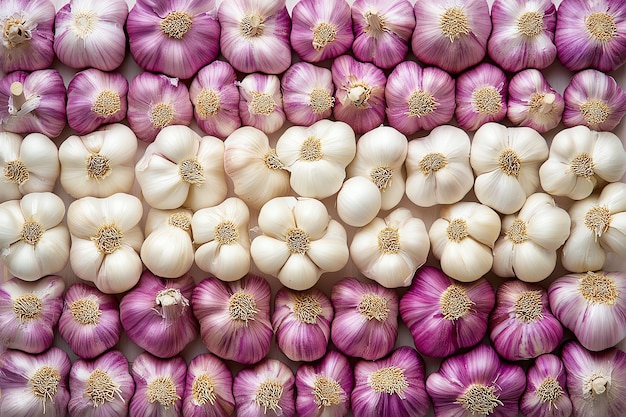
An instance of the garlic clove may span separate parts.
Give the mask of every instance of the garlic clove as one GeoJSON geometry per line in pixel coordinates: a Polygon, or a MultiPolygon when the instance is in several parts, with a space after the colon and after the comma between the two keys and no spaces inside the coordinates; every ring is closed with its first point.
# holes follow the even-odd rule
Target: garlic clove
{"type": "Polygon", "coordinates": [[[306,230],[312,239],[321,239],[326,233],[326,229],[329,224],[329,217],[327,211],[321,210],[320,203],[318,200],[312,199],[302,199],[293,209],[293,215],[297,220],[296,227],[306,230]]]}
{"type": "MultiPolygon", "coordinates": [[[[94,244],[92,241],[82,238],[79,239],[72,236],[70,256],[70,261],[71,267],[75,274],[80,277],[86,276],[94,277],[98,275],[98,271],[101,266],[105,256],[101,251],[93,250],[94,244]]],[[[72,232],[76,230],[71,228],[72,232]]],[[[102,292],[106,292],[101,289],[99,288],[102,292]]]]}
{"type": "Polygon", "coordinates": [[[234,281],[239,279],[246,275],[250,269],[250,254],[249,249],[239,244],[225,245],[219,246],[217,243],[204,245],[196,250],[196,263],[202,270],[209,270],[217,277],[224,281],[234,281]],[[210,266],[202,263],[204,258],[214,260],[210,266]],[[219,252],[219,261],[215,260],[219,252]]]}
{"type": "Polygon", "coordinates": [[[602,234],[602,242],[608,251],[618,253],[626,253],[626,212],[622,212],[611,215],[611,227],[606,232],[602,234]]]}
{"type": "Polygon", "coordinates": [[[345,223],[354,227],[360,227],[364,226],[373,220],[381,209],[381,202],[382,198],[379,188],[369,179],[362,176],[356,176],[346,180],[337,195],[336,205],[339,218],[345,223]]]}
{"type": "Polygon", "coordinates": [[[490,249],[471,239],[465,239],[457,245],[448,245],[440,260],[442,269],[449,275],[454,278],[463,282],[470,282],[486,274],[492,268],[493,262],[493,256],[490,249]],[[464,277],[469,276],[469,279],[464,277]]]}
{"type": "Polygon", "coordinates": [[[499,169],[493,171],[481,174],[475,179],[474,191],[478,199],[481,203],[493,208],[504,214],[510,214],[520,209],[526,200],[526,194],[520,182],[514,177],[507,175],[499,169]],[[501,192],[493,192],[498,189],[501,192]]]}
{"type": "Polygon", "coordinates": [[[291,257],[291,253],[285,242],[266,235],[259,235],[252,240],[250,250],[253,261],[260,270],[268,274],[276,276],[284,264],[291,257]]]}
{"type": "Polygon", "coordinates": [[[294,215],[294,211],[298,201],[293,197],[272,199],[263,206],[259,214],[259,226],[265,234],[277,238],[285,236],[289,229],[298,227],[295,221],[294,215]]]}
{"type": "Polygon", "coordinates": [[[314,263],[309,256],[290,256],[281,268],[277,275],[277,277],[284,286],[294,290],[301,291],[306,290],[312,287],[311,282],[315,283],[318,281],[321,275],[322,271],[319,266],[314,263]]]}
{"type": "Polygon", "coordinates": [[[564,267],[568,270],[574,272],[582,272],[592,270],[598,270],[602,268],[606,260],[607,254],[595,237],[595,233],[584,227],[573,227],[566,243],[563,248],[563,253],[562,262],[564,267]]]}
{"type": "Polygon", "coordinates": [[[601,134],[596,131],[596,140],[593,146],[593,171],[599,177],[609,182],[619,182],[626,171],[626,153],[621,142],[615,140],[615,135],[611,133],[607,134],[606,132],[601,134]]]}
{"type": "Polygon", "coordinates": [[[324,236],[311,242],[307,254],[316,265],[322,270],[330,272],[334,272],[339,270],[345,266],[349,258],[349,251],[346,245],[346,232],[343,226],[338,222],[334,220],[329,221],[324,236]]]}

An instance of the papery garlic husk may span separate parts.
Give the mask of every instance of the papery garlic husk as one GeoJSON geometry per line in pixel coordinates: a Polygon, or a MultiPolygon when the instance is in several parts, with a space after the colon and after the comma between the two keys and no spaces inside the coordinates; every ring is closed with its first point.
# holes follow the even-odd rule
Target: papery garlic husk
{"type": "Polygon", "coordinates": [[[241,127],[233,132],[224,142],[224,170],[234,185],[234,193],[245,202],[250,208],[257,209],[273,198],[286,195],[290,192],[289,174],[276,154],[275,150],[270,147],[269,139],[265,133],[253,127],[241,127]]]}
{"type": "Polygon", "coordinates": [[[65,205],[61,198],[50,192],[26,194],[21,200],[10,200],[0,204],[0,218],[4,219],[0,227],[0,259],[12,275],[26,281],[35,281],[46,275],[54,274],[62,270],[66,265],[70,255],[70,235],[66,226],[62,221],[65,214],[65,205]]]}
{"type": "Polygon", "coordinates": [[[10,200],[19,200],[26,194],[34,192],[52,192],[60,171],[57,146],[47,137],[38,133],[31,133],[23,138],[18,134],[7,132],[0,132],[0,166],[2,170],[2,187],[0,187],[0,203],[10,200]]]}
{"type": "Polygon", "coordinates": [[[505,118],[507,111],[507,78],[501,69],[489,63],[482,63],[458,76],[456,80],[456,104],[455,115],[459,126],[465,130],[474,131],[487,122],[500,122],[505,118]]]}
{"type": "Polygon", "coordinates": [[[83,135],[93,131],[104,124],[121,122],[126,116],[128,107],[127,103],[128,83],[124,75],[118,72],[105,72],[91,68],[77,73],[69,83],[67,95],[67,116],[69,126],[79,134],[83,135]]]}
{"type": "Polygon", "coordinates": [[[381,210],[387,210],[394,208],[401,200],[405,190],[404,174],[402,170],[407,154],[408,144],[406,136],[394,128],[387,126],[379,126],[362,135],[357,142],[356,155],[354,159],[347,168],[348,177],[359,176],[368,177],[379,188],[381,195],[381,210]]]}
{"type": "Polygon", "coordinates": [[[354,132],[350,126],[344,122],[325,120],[321,120],[308,127],[294,126],[287,129],[279,138],[276,144],[276,154],[286,170],[290,171],[290,184],[293,190],[301,196],[322,199],[335,194],[341,187],[346,174],[346,167],[354,159],[356,151],[356,141],[354,132]]]}
{"type": "Polygon", "coordinates": [[[178,355],[168,359],[158,359],[147,352],[143,352],[132,362],[132,374],[135,384],[135,391],[129,403],[129,417],[168,417],[181,415],[185,385],[186,372],[187,368],[185,360],[178,355]]]}
{"type": "Polygon", "coordinates": [[[380,68],[392,68],[402,62],[407,55],[409,47],[409,42],[414,30],[416,22],[412,9],[412,4],[407,0],[356,0],[352,5],[352,19],[355,38],[351,48],[357,60],[365,62],[370,62],[380,68]]]}
{"type": "Polygon", "coordinates": [[[543,354],[537,358],[531,367],[527,370],[527,386],[525,391],[520,400],[520,410],[526,417],[569,417],[572,412],[572,403],[567,392],[566,385],[566,375],[564,366],[559,357],[552,354],[543,354]]]}
{"type": "Polygon", "coordinates": [[[326,353],[330,335],[330,328],[334,315],[334,311],[329,298],[319,289],[313,288],[302,292],[291,290],[283,286],[276,294],[274,301],[274,311],[272,317],[272,326],[276,335],[277,347],[292,361],[313,361],[321,358],[326,353]]]}
{"type": "Polygon", "coordinates": [[[233,391],[238,415],[249,417],[263,417],[267,416],[274,417],[280,416],[285,417],[295,417],[295,379],[292,371],[287,365],[275,359],[267,359],[253,367],[241,370],[234,378],[233,391]]]}
{"type": "Polygon", "coordinates": [[[194,315],[200,324],[200,335],[203,343],[210,352],[221,358],[238,362],[242,364],[250,364],[257,363],[269,353],[273,331],[270,319],[270,306],[271,290],[269,284],[264,278],[254,275],[248,275],[240,280],[227,283],[213,277],[207,277],[194,288],[192,302],[194,315]]]}
{"type": "Polygon", "coordinates": [[[401,207],[396,209],[383,219],[377,218],[356,232],[350,245],[350,254],[352,262],[362,274],[387,288],[406,287],[410,285],[417,269],[425,263],[429,252],[430,244],[427,231],[424,223],[420,218],[414,217],[409,209],[401,207]]]}
{"type": "Polygon", "coordinates": [[[134,172],[135,156],[138,145],[137,137],[129,127],[119,123],[114,123],[82,136],[73,135],[64,140],[59,147],[59,159],[61,166],[60,182],[63,188],[68,194],[77,199],[88,196],[99,197],[107,197],[117,193],[130,193],[133,186],[135,177],[134,172]]]}
{"type": "Polygon", "coordinates": [[[523,370],[519,366],[501,362],[496,352],[490,346],[480,345],[468,352],[449,357],[443,361],[438,371],[429,375],[426,381],[426,389],[432,400],[436,416],[454,416],[491,415],[499,417],[510,417],[519,416],[518,401],[526,386],[526,378],[523,370]]]}
{"type": "Polygon", "coordinates": [[[626,353],[615,349],[608,349],[601,352],[590,352],[575,341],[570,341],[564,345],[561,355],[567,376],[567,385],[574,412],[573,417],[588,417],[597,416],[618,417],[622,415],[626,405],[626,400],[620,389],[626,384],[626,353]]]}
{"type": "Polygon", "coordinates": [[[284,72],[291,64],[291,49],[289,40],[291,28],[291,19],[287,10],[285,0],[278,0],[270,2],[260,2],[256,0],[235,0],[219,6],[218,18],[221,28],[220,42],[221,52],[231,65],[238,71],[246,73],[261,72],[269,74],[278,74],[284,72]]]}
{"type": "Polygon", "coordinates": [[[361,176],[355,176],[346,180],[343,184],[337,195],[336,206],[338,216],[345,224],[355,227],[361,227],[366,225],[372,221],[380,211],[382,202],[382,196],[380,190],[373,181],[369,178],[361,176]]]}
{"type": "Polygon", "coordinates": [[[548,277],[555,270],[557,259],[556,250],[561,247],[569,235],[571,223],[569,215],[565,210],[557,206],[552,197],[544,193],[535,193],[528,197],[518,214],[505,216],[502,221],[501,235],[498,239],[493,250],[494,258],[493,272],[497,275],[503,277],[514,277],[527,282],[538,282],[548,277]]]}
{"type": "Polygon", "coordinates": [[[197,247],[195,254],[196,265],[201,269],[224,281],[234,281],[243,277],[249,272],[251,263],[249,229],[249,209],[243,201],[232,196],[217,206],[201,209],[195,212],[192,219],[193,242],[197,247]]]}
{"type": "Polygon", "coordinates": [[[70,264],[73,271],[81,279],[93,282],[100,291],[109,294],[117,294],[127,291],[138,282],[143,268],[139,253],[144,237],[138,224],[143,214],[143,208],[139,198],[128,194],[118,193],[106,198],[84,197],[71,203],[67,212],[67,223],[71,235],[70,264]]]}
{"type": "Polygon", "coordinates": [[[129,363],[125,356],[119,351],[113,350],[102,355],[91,361],[80,359],[76,360],[72,366],[69,377],[69,384],[71,396],[68,406],[69,413],[73,417],[88,417],[96,415],[115,417],[127,417],[129,402],[134,392],[135,383],[129,371],[129,363]]]}
{"type": "Polygon", "coordinates": [[[41,353],[52,345],[54,338],[54,329],[59,319],[63,306],[63,293],[65,286],[63,279],[58,276],[48,276],[33,282],[26,282],[16,278],[0,283],[0,352],[6,349],[18,349],[28,353],[41,353]]]}
{"type": "Polygon", "coordinates": [[[420,130],[431,130],[438,126],[448,123],[454,115],[455,103],[455,82],[449,74],[439,68],[433,67],[421,68],[416,62],[406,61],[397,65],[389,76],[385,88],[386,114],[390,125],[406,135],[411,135],[420,130]]]}
{"type": "Polygon", "coordinates": [[[331,219],[325,206],[319,200],[287,196],[272,199],[261,208],[258,217],[258,224],[261,234],[253,239],[250,250],[253,261],[261,272],[277,277],[283,285],[294,290],[305,290],[314,286],[323,273],[340,271],[347,263],[349,258],[346,230],[337,220],[331,219]]]}
{"type": "MultiPolygon", "coordinates": [[[[610,131],[617,127],[626,113],[626,94],[613,77],[593,69],[589,69],[576,73],[570,81],[563,94],[565,102],[565,108],[563,114],[563,123],[567,128],[579,125],[584,125],[594,130],[601,131],[610,131]]],[[[626,18],[626,7],[624,11],[626,18]]]]}
{"type": "Polygon", "coordinates": [[[385,102],[384,93],[386,78],[384,72],[373,64],[359,62],[350,56],[344,54],[333,61],[331,69],[333,81],[335,88],[335,105],[333,113],[336,120],[346,122],[359,134],[365,133],[382,124],[385,116],[385,102]]]}
{"type": "Polygon", "coordinates": [[[490,58],[506,71],[517,72],[529,68],[543,69],[549,66],[556,59],[557,49],[553,42],[557,18],[555,5],[549,0],[541,0],[534,2],[528,2],[524,0],[494,0],[491,9],[491,17],[493,28],[487,45],[490,58]]]}
{"type": "Polygon", "coordinates": [[[626,337],[626,329],[622,324],[626,318],[626,275],[621,272],[598,271],[589,273],[569,274],[557,278],[549,287],[549,298],[550,306],[554,314],[564,326],[572,331],[578,340],[587,350],[599,351],[614,346],[626,337]]]}
{"type": "Polygon", "coordinates": [[[545,139],[536,131],[527,127],[509,127],[496,123],[488,123],[481,126],[474,135],[471,146],[470,163],[476,177],[474,185],[474,191],[479,201],[484,204],[503,214],[511,214],[521,209],[527,197],[536,191],[539,185],[539,167],[548,158],[549,150],[545,139]]]}
{"type": "Polygon", "coordinates": [[[270,75],[255,73],[244,77],[242,81],[236,83],[240,91],[239,111],[242,123],[247,126],[251,126],[259,129],[268,134],[274,133],[281,128],[286,119],[283,107],[282,95],[280,87],[280,79],[275,75],[270,75]]]}
{"type": "Polygon", "coordinates": [[[604,72],[614,71],[626,62],[626,44],[621,40],[626,33],[626,4],[619,0],[600,0],[592,2],[584,0],[564,0],[559,4],[558,17],[555,35],[555,43],[557,48],[559,61],[570,71],[576,71],[591,67],[604,72]]]}
{"type": "Polygon", "coordinates": [[[0,130],[17,133],[41,133],[51,138],[59,136],[65,126],[66,120],[66,92],[62,77],[56,69],[45,69],[29,73],[18,71],[10,73],[0,80],[0,130]]]}
{"type": "Polygon", "coordinates": [[[407,326],[413,338],[416,349],[422,354],[432,357],[446,357],[462,349],[473,346],[482,340],[487,330],[488,317],[495,303],[495,295],[492,285],[483,277],[469,284],[459,283],[451,279],[438,269],[430,266],[424,266],[417,271],[411,287],[401,298],[399,308],[402,320],[407,326]]]}
{"type": "Polygon", "coordinates": [[[54,51],[59,60],[64,64],[72,68],[79,69],[90,67],[105,71],[114,70],[122,64],[126,51],[126,38],[124,27],[128,14],[128,3],[123,0],[110,0],[106,2],[95,0],[71,0],[57,11],[55,22],[54,51]]]}
{"type": "Polygon", "coordinates": [[[351,6],[344,0],[301,0],[296,3],[292,10],[292,28],[290,36],[290,42],[293,49],[305,62],[317,62],[336,57],[347,52],[350,48],[354,39],[352,28],[351,6]]]}
{"type": "Polygon", "coordinates": [[[331,339],[334,345],[345,355],[371,360],[379,359],[390,353],[395,344],[398,333],[398,310],[399,298],[396,292],[382,286],[375,282],[362,282],[352,277],[346,277],[334,284],[331,291],[331,299],[335,314],[331,329],[331,339]]]}
{"type": "Polygon", "coordinates": [[[412,36],[412,51],[419,61],[429,65],[435,65],[450,73],[458,73],[480,62],[486,54],[487,41],[492,29],[491,19],[489,15],[489,6],[486,0],[459,0],[455,1],[439,1],[435,2],[417,1],[414,7],[414,12],[417,24],[412,36]]]}
{"type": "Polygon", "coordinates": [[[236,75],[234,70],[228,63],[221,61],[215,61],[200,70],[189,86],[189,95],[194,107],[194,117],[201,130],[209,135],[225,138],[242,125],[239,115],[239,92],[236,84],[236,75]]]}
{"type": "Polygon", "coordinates": [[[166,127],[172,125],[189,125],[193,117],[193,107],[189,97],[189,92],[187,86],[176,78],[170,78],[164,75],[142,72],[132,79],[129,86],[128,99],[128,110],[127,115],[130,126],[140,140],[150,143],[154,141],[158,133],[166,127]]]}
{"type": "Polygon", "coordinates": [[[467,133],[458,127],[447,125],[435,127],[425,138],[417,138],[409,141],[406,160],[406,196],[415,204],[421,207],[429,207],[439,204],[452,204],[460,201],[473,188],[474,178],[470,163],[470,139],[467,133]]]}
{"type": "Polygon", "coordinates": [[[50,67],[54,58],[53,44],[54,36],[53,32],[55,16],[55,6],[50,0],[18,0],[4,3],[0,17],[0,25],[3,29],[2,38],[0,45],[0,69],[4,72],[19,70],[30,71],[42,69],[50,67]]]}
{"type": "Polygon", "coordinates": [[[119,342],[122,330],[119,314],[119,303],[114,296],[105,294],[84,283],[75,283],[67,289],[63,310],[59,322],[59,334],[68,344],[74,353],[81,358],[93,359],[114,346],[119,342]]]}
{"type": "Polygon", "coordinates": [[[145,270],[137,286],[124,295],[120,303],[120,319],[125,332],[130,340],[145,350],[158,357],[171,357],[178,354],[192,341],[198,336],[198,324],[194,317],[190,303],[194,286],[193,276],[186,275],[174,280],[160,278],[145,270]]]}
{"type": "Polygon", "coordinates": [[[194,248],[192,240],[192,211],[187,209],[161,210],[152,208],[148,213],[146,220],[145,239],[141,247],[140,254],[142,261],[151,272],[158,276],[165,278],[176,278],[185,274],[191,269],[194,259],[194,248]]]}
{"type": "Polygon", "coordinates": [[[282,77],[281,82],[284,111],[289,122],[295,125],[309,126],[320,120],[330,118],[335,101],[334,94],[334,88],[331,71],[326,68],[320,67],[304,62],[298,62],[291,66],[282,77]]]}
{"type": "Polygon", "coordinates": [[[233,379],[231,372],[223,361],[210,353],[204,353],[194,357],[190,362],[187,369],[185,389],[185,394],[183,398],[183,417],[228,417],[233,414],[235,403],[232,391],[233,379]]]}
{"type": "Polygon", "coordinates": [[[570,235],[563,247],[562,263],[567,270],[573,272],[584,272],[602,269],[608,253],[614,253],[622,259],[626,254],[626,183],[616,182],[606,186],[599,195],[595,193],[583,200],[574,203],[568,210],[571,220],[571,228],[570,235]]]}
{"type": "Polygon", "coordinates": [[[453,278],[463,282],[471,282],[477,280],[491,269],[493,262],[492,250],[501,230],[500,218],[497,213],[488,206],[473,202],[461,202],[441,208],[439,218],[434,221],[429,230],[429,235],[432,253],[440,260],[443,272],[453,278]]]}
{"type": "Polygon", "coordinates": [[[216,137],[209,136],[201,137],[189,127],[177,125],[164,128],[157,136],[154,142],[147,147],[144,153],[135,166],[135,174],[145,200],[152,207],[164,210],[185,207],[195,211],[218,204],[223,201],[227,193],[227,188],[224,171],[224,143],[216,137]]]}
{"type": "Polygon", "coordinates": [[[67,380],[71,365],[68,355],[62,350],[56,347],[52,347],[44,353],[33,355],[14,350],[9,350],[0,355],[0,385],[2,389],[2,396],[0,400],[0,414],[4,417],[41,416],[52,417],[65,417],[70,394],[67,385],[67,380]]]}
{"type": "Polygon", "coordinates": [[[558,126],[561,120],[565,104],[561,94],[552,88],[541,72],[535,69],[526,69],[514,75],[509,82],[508,91],[507,117],[514,125],[531,127],[540,133],[544,133],[558,126]]]}
{"type": "Polygon", "coordinates": [[[172,0],[168,1],[152,0],[138,0],[130,11],[126,25],[129,38],[130,52],[139,66],[148,71],[164,73],[170,76],[185,79],[191,78],[200,68],[216,59],[219,51],[220,26],[217,20],[217,6],[215,0],[172,0]]]}

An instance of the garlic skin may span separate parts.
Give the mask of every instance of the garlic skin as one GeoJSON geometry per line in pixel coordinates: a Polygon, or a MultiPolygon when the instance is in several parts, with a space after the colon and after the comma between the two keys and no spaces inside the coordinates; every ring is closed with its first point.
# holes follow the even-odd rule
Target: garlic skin
{"type": "Polygon", "coordinates": [[[261,234],[253,239],[250,250],[253,261],[261,272],[277,277],[283,285],[294,290],[305,290],[314,286],[324,272],[335,272],[340,270],[347,264],[349,257],[346,230],[338,221],[331,219],[325,206],[319,200],[287,196],[272,199],[261,208],[258,217],[258,224],[261,234]]]}
{"type": "Polygon", "coordinates": [[[57,146],[47,137],[38,133],[31,133],[23,138],[18,134],[7,132],[0,132],[0,164],[3,176],[0,191],[0,203],[10,200],[18,200],[28,193],[37,192],[52,192],[60,171],[57,146]]]}
{"type": "Polygon", "coordinates": [[[287,129],[279,138],[276,144],[276,155],[286,170],[290,172],[290,184],[293,190],[301,196],[322,199],[335,194],[341,187],[346,174],[346,167],[355,157],[357,145],[354,132],[348,124],[342,122],[326,120],[321,120],[308,127],[294,126],[287,129]]]}
{"type": "Polygon", "coordinates": [[[503,71],[498,67],[488,63],[483,63],[470,69],[458,76],[456,80],[456,105],[455,114],[459,127],[472,132],[486,123],[491,122],[500,122],[505,118],[507,111],[507,79],[503,71]]]}
{"type": "MultiPolygon", "coordinates": [[[[63,294],[65,287],[63,279],[58,276],[48,276],[33,282],[27,282],[14,278],[0,283],[0,351],[7,349],[16,349],[35,354],[43,352],[51,346],[55,338],[54,330],[63,309],[63,294]]],[[[2,402],[0,398],[0,410],[2,402]]]]}
{"type": "Polygon", "coordinates": [[[352,19],[355,39],[352,45],[353,52],[357,60],[364,62],[370,62],[380,68],[387,69],[391,68],[403,61],[407,54],[409,48],[408,44],[416,24],[411,3],[407,0],[356,0],[352,5],[352,19]]]}
{"type": "Polygon", "coordinates": [[[223,201],[227,193],[227,186],[224,171],[224,143],[216,137],[209,136],[201,137],[189,127],[177,125],[164,128],[156,137],[154,142],[147,147],[143,155],[135,165],[135,174],[145,200],[151,207],[164,210],[185,207],[195,211],[218,204],[223,201]]]}
{"type": "Polygon", "coordinates": [[[185,394],[183,398],[183,417],[228,417],[233,414],[235,403],[232,392],[233,378],[229,369],[221,359],[209,353],[204,353],[194,357],[188,365],[185,384],[185,394]]]}
{"type": "Polygon", "coordinates": [[[234,185],[234,193],[246,203],[251,209],[258,209],[272,198],[286,195],[290,192],[289,174],[276,154],[275,150],[270,147],[268,135],[257,129],[252,127],[241,127],[233,132],[224,142],[224,171],[234,185]]]}
{"type": "Polygon", "coordinates": [[[441,208],[439,218],[434,221],[429,230],[429,235],[432,253],[440,260],[443,272],[453,278],[463,282],[471,282],[477,280],[491,269],[493,262],[492,250],[499,235],[501,226],[498,214],[488,206],[473,202],[461,202],[441,208]]]}
{"type": "Polygon", "coordinates": [[[429,207],[439,204],[452,204],[460,201],[472,188],[474,184],[474,177],[470,163],[470,139],[467,133],[458,127],[447,125],[443,125],[434,128],[426,137],[413,139],[408,142],[406,162],[406,196],[416,205],[422,207],[429,207]]]}
{"type": "Polygon", "coordinates": [[[543,354],[536,359],[534,363],[527,371],[527,386],[525,391],[520,400],[520,411],[525,415],[531,417],[569,417],[572,412],[572,403],[567,392],[566,383],[566,375],[563,363],[558,356],[551,354],[543,354]]]}
{"type": "Polygon", "coordinates": [[[26,281],[35,281],[46,275],[54,274],[62,270],[66,265],[70,255],[70,236],[67,228],[62,221],[65,214],[65,206],[61,198],[50,192],[26,194],[21,200],[10,200],[0,204],[0,218],[4,219],[0,228],[0,258],[11,275],[26,281]]]}
{"type": "Polygon", "coordinates": [[[381,208],[382,200],[382,196],[378,187],[369,178],[361,176],[355,176],[346,180],[343,184],[337,195],[336,204],[337,213],[340,219],[348,225],[355,227],[362,227],[374,220],[381,208]]]}
{"type": "Polygon", "coordinates": [[[59,159],[61,166],[60,182],[63,188],[68,194],[77,199],[88,196],[99,197],[107,197],[117,193],[130,193],[135,179],[134,169],[135,157],[138,145],[137,138],[131,129],[121,123],[115,123],[104,126],[98,130],[82,136],[73,135],[64,140],[59,147],[59,159]]]}
{"type": "Polygon", "coordinates": [[[394,210],[386,218],[376,218],[367,225],[356,232],[350,245],[350,254],[352,262],[362,274],[387,288],[408,287],[411,283],[416,270],[425,263],[429,252],[430,243],[425,225],[421,219],[414,217],[409,209],[401,207],[394,210]]]}
{"type": "Polygon", "coordinates": [[[54,52],[61,62],[69,67],[79,69],[91,67],[104,71],[114,70],[122,64],[126,51],[126,38],[124,27],[128,14],[128,3],[123,0],[116,0],[104,2],[96,0],[71,0],[57,11],[55,22],[54,52]]]}
{"type": "Polygon", "coordinates": [[[479,201],[484,204],[503,214],[511,214],[521,209],[527,197],[536,191],[539,185],[539,167],[548,158],[549,150],[545,139],[533,129],[525,127],[509,127],[496,123],[487,123],[477,130],[472,140],[470,163],[476,177],[474,185],[474,191],[479,201]]]}
{"type": "Polygon", "coordinates": [[[192,241],[192,211],[186,209],[160,210],[152,208],[148,213],[146,220],[145,233],[145,239],[141,247],[140,254],[142,261],[151,272],[158,276],[165,278],[178,278],[185,274],[191,269],[194,259],[194,249],[192,241]]]}
{"type": "Polygon", "coordinates": [[[201,209],[195,212],[191,221],[194,243],[197,247],[195,254],[195,261],[199,268],[224,281],[234,281],[243,277],[249,272],[251,263],[249,229],[249,222],[250,218],[249,209],[243,201],[232,196],[217,206],[201,209]]]}
{"type": "Polygon", "coordinates": [[[515,277],[526,282],[538,282],[548,277],[555,270],[557,259],[556,251],[565,243],[569,235],[571,221],[568,212],[557,206],[552,197],[544,193],[531,194],[517,214],[505,216],[502,220],[501,235],[498,239],[493,250],[494,258],[493,272],[497,275],[503,277],[515,277]]]}
{"type": "Polygon", "coordinates": [[[283,108],[282,94],[280,88],[280,79],[275,75],[270,75],[255,73],[244,77],[242,81],[236,83],[240,91],[239,111],[242,123],[247,126],[251,126],[259,129],[267,134],[273,133],[280,129],[285,122],[286,118],[283,108]]]}
{"type": "MultiPolygon", "coordinates": [[[[320,67],[304,62],[299,62],[292,65],[282,76],[281,83],[283,94],[283,105],[287,120],[295,125],[309,126],[320,120],[330,118],[335,101],[334,94],[334,88],[331,71],[326,68],[320,67]]],[[[297,5],[305,3],[303,1],[299,1],[297,5]]]]}
{"type": "Polygon", "coordinates": [[[122,193],[117,193],[105,198],[84,197],[71,203],[67,211],[67,224],[71,235],[70,264],[73,271],[81,279],[93,282],[99,290],[107,294],[117,294],[127,291],[138,282],[143,268],[139,253],[144,237],[138,224],[143,214],[142,204],[137,197],[122,193]]]}

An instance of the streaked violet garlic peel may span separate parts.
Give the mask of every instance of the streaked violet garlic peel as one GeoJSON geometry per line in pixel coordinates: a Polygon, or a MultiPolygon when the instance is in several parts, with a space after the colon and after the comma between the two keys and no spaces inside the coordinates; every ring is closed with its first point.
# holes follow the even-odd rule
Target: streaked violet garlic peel
{"type": "Polygon", "coordinates": [[[350,397],[354,384],[354,379],[349,359],[337,351],[329,350],[319,361],[313,364],[301,364],[296,373],[296,378],[295,382],[298,395],[296,399],[296,411],[300,417],[340,417],[345,416],[350,409],[351,402],[350,397]]]}
{"type": "Polygon", "coordinates": [[[74,353],[81,358],[90,359],[94,358],[116,345],[120,339],[122,328],[119,316],[119,303],[114,296],[105,294],[84,283],[76,283],[67,289],[62,313],[59,322],[59,334],[68,344],[74,353]]]}
{"type": "Polygon", "coordinates": [[[65,287],[63,279],[58,276],[48,276],[33,282],[27,282],[14,278],[0,284],[0,351],[7,349],[18,349],[28,353],[36,354],[44,351],[50,347],[54,340],[54,329],[57,324],[63,308],[63,294],[65,287]]]}
{"type": "Polygon", "coordinates": [[[460,128],[471,131],[476,130],[485,123],[492,122],[500,122],[505,118],[507,110],[507,90],[508,82],[506,76],[502,70],[496,66],[488,63],[482,63],[459,75],[456,81],[456,104],[455,115],[460,128]]]}
{"type": "Polygon", "coordinates": [[[71,363],[67,353],[58,347],[53,347],[37,356],[15,350],[7,350],[0,357],[0,385],[2,389],[2,397],[0,401],[0,415],[5,417],[40,416],[65,417],[70,396],[67,384],[68,374],[70,373],[71,363]]]}
{"type": "Polygon", "coordinates": [[[331,300],[336,313],[331,328],[331,339],[334,345],[345,355],[371,360],[379,359],[390,353],[395,344],[398,333],[398,319],[399,297],[395,291],[384,287],[374,282],[363,282],[351,277],[346,277],[333,285],[331,292],[331,300]]]}
{"type": "Polygon", "coordinates": [[[220,26],[217,21],[216,0],[173,0],[165,2],[157,0],[138,0],[130,11],[126,25],[129,38],[130,52],[139,66],[148,71],[157,72],[181,79],[191,79],[199,69],[215,60],[219,51],[220,26]]]}
{"type": "Polygon", "coordinates": [[[487,332],[488,317],[494,306],[495,294],[492,286],[484,277],[469,284],[455,282],[438,269],[431,266],[423,266],[417,272],[410,289],[401,298],[399,308],[401,317],[411,333],[416,349],[422,354],[432,357],[446,357],[462,349],[477,345],[487,332]]]}
{"type": "Polygon", "coordinates": [[[53,42],[54,38],[53,30],[56,14],[54,4],[48,0],[18,0],[3,3],[3,10],[0,15],[0,24],[3,28],[2,39],[0,43],[0,68],[4,73],[18,70],[27,71],[32,71],[50,67],[54,58],[53,42]]]}
{"type": "Polygon", "coordinates": [[[192,300],[193,312],[200,324],[200,336],[204,344],[210,352],[224,359],[232,360],[244,364],[252,364],[260,361],[270,352],[270,344],[273,334],[270,313],[270,306],[271,290],[268,282],[262,277],[255,275],[248,275],[240,280],[233,282],[223,282],[213,277],[206,278],[194,288],[192,300]]]}
{"type": "Polygon", "coordinates": [[[243,124],[257,128],[267,134],[273,133],[282,127],[286,119],[283,107],[283,99],[278,76],[259,73],[245,75],[241,82],[235,82],[239,89],[239,113],[243,124]]]}
{"type": "Polygon", "coordinates": [[[238,372],[234,379],[233,390],[236,405],[237,415],[249,417],[279,417],[295,417],[295,378],[293,373],[287,365],[275,359],[266,359],[252,367],[244,369],[238,372]]]}
{"type": "Polygon", "coordinates": [[[396,416],[419,417],[425,416],[430,406],[430,400],[426,391],[424,381],[425,369],[423,360],[412,347],[403,346],[393,351],[388,357],[373,361],[360,360],[356,364],[354,370],[355,383],[351,396],[352,409],[355,417],[382,416],[396,416]]]}
{"type": "Polygon", "coordinates": [[[188,364],[185,385],[185,394],[183,398],[183,417],[228,417],[233,414],[235,407],[235,400],[232,392],[233,380],[231,372],[221,359],[209,353],[204,353],[193,358],[188,364]]]}
{"type": "Polygon", "coordinates": [[[572,413],[572,403],[567,392],[565,368],[561,360],[558,356],[551,354],[543,354],[537,358],[531,367],[527,370],[527,384],[526,389],[520,400],[520,410],[525,416],[532,417],[569,417],[572,413]]]}
{"type": "Polygon", "coordinates": [[[468,352],[449,357],[443,361],[438,371],[429,375],[426,381],[426,389],[431,398],[436,416],[454,416],[491,415],[498,417],[517,417],[519,412],[518,402],[526,386],[526,377],[522,367],[502,362],[493,348],[486,345],[479,345],[468,352]]]}
{"type": "Polygon", "coordinates": [[[101,355],[93,360],[77,359],[72,366],[69,377],[69,386],[71,395],[68,406],[69,414],[73,417],[91,417],[96,411],[102,415],[117,417],[126,417],[129,404],[135,390],[135,383],[130,373],[128,360],[120,351],[112,350],[101,355]]]}
{"type": "Polygon", "coordinates": [[[122,325],[129,339],[150,353],[158,357],[167,358],[178,354],[192,341],[198,336],[198,324],[194,317],[190,303],[194,286],[194,280],[189,274],[176,279],[162,279],[145,270],[142,275],[138,285],[126,294],[120,302],[120,318],[122,325]]]}
{"type": "MultiPolygon", "coordinates": [[[[332,80],[332,75],[329,69],[313,65],[306,62],[299,62],[292,65],[282,76],[281,83],[283,94],[283,105],[285,114],[288,121],[295,125],[309,126],[320,120],[330,118],[335,102],[334,94],[335,90],[332,80]]],[[[303,3],[299,1],[298,5],[303,3]]]]}

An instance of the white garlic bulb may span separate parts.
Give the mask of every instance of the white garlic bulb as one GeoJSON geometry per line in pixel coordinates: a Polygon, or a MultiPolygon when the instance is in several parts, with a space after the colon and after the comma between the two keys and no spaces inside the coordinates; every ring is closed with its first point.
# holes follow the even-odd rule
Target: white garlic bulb
{"type": "Polygon", "coordinates": [[[360,176],[356,176],[346,180],[343,184],[337,195],[336,206],[339,218],[345,223],[351,226],[358,227],[364,226],[373,220],[381,209],[382,197],[380,190],[373,181],[366,177],[360,176]]]}

